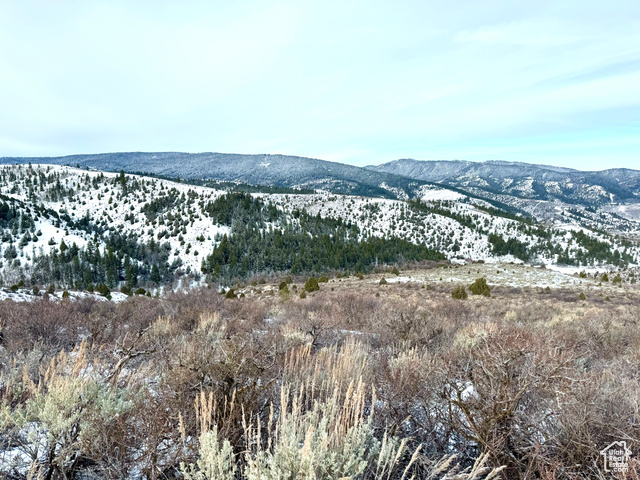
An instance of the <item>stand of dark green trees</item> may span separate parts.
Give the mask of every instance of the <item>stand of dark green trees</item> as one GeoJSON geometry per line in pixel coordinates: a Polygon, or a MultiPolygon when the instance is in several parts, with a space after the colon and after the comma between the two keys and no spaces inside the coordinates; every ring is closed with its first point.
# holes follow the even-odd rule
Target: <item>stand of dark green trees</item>
{"type": "Polygon", "coordinates": [[[202,269],[209,279],[227,282],[239,277],[246,277],[253,274],[271,272],[309,273],[343,269],[366,272],[376,265],[401,261],[444,260],[444,255],[431,249],[396,238],[362,238],[358,226],[338,219],[325,218],[297,210],[293,212],[293,221],[288,221],[285,215],[272,205],[242,193],[230,193],[207,205],[206,210],[214,222],[229,226],[230,234],[223,237],[212,253],[203,260],[202,269]]]}

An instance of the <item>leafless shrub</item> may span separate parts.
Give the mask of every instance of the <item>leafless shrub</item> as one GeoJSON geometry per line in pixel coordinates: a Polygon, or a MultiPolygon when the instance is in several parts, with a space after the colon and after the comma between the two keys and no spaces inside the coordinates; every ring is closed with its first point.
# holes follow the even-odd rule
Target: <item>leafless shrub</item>
{"type": "Polygon", "coordinates": [[[75,309],[75,304],[69,301],[51,302],[46,299],[38,299],[31,303],[0,302],[0,318],[4,320],[3,335],[3,341],[13,352],[33,348],[37,342],[46,354],[54,354],[61,349],[69,349],[81,341],[78,330],[83,315],[75,309]]]}
{"type": "MultiPolygon", "coordinates": [[[[57,447],[51,477],[91,472],[101,478],[125,478],[135,471],[148,480],[181,475],[181,465],[198,465],[203,431],[217,431],[205,444],[214,449],[228,443],[239,473],[248,463],[245,452],[271,454],[281,403],[282,386],[289,388],[288,413],[295,399],[301,413],[291,425],[309,421],[318,402],[333,400],[342,409],[354,391],[349,385],[368,385],[375,390],[375,403],[368,394],[356,412],[360,419],[371,418],[371,439],[395,438],[406,446],[389,478],[401,478],[406,466],[419,478],[466,478],[463,470],[482,458],[484,467],[506,467],[495,474],[507,478],[575,479],[589,477],[602,478],[599,451],[614,440],[624,440],[635,450],[640,443],[640,329],[640,304],[634,291],[626,291],[611,301],[598,303],[592,293],[585,302],[576,302],[577,292],[559,288],[544,296],[533,290],[494,289],[496,299],[472,296],[463,302],[452,299],[448,281],[429,290],[391,282],[383,291],[373,282],[345,279],[334,292],[327,288],[304,300],[257,296],[226,300],[211,288],[159,298],[135,297],[121,304],[88,300],[55,302],[42,299],[32,303],[0,302],[0,396],[3,418],[17,419],[34,400],[53,402],[56,388],[47,378],[84,391],[84,381],[109,402],[76,403],[72,394],[65,403],[78,406],[81,419],[69,442],[57,447]],[[69,353],[83,345],[81,370],[73,367],[77,354],[69,353]],[[208,405],[207,430],[202,425],[203,395],[208,405]],[[53,357],[56,375],[47,375],[53,357]]],[[[19,446],[26,433],[6,422],[0,430],[6,445],[19,446]]],[[[58,417],[33,417],[32,424],[44,428],[58,417]]],[[[364,478],[375,478],[375,461],[363,472],[364,478]]],[[[0,462],[0,475],[7,475],[7,466],[0,462]]],[[[628,478],[636,478],[633,463],[628,478]]]]}

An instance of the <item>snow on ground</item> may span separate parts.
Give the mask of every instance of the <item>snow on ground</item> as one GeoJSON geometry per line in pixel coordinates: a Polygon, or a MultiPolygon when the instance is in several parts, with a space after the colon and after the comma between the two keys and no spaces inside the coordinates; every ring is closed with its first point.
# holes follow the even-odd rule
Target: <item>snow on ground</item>
{"type": "Polygon", "coordinates": [[[393,193],[397,198],[400,198],[405,200],[409,198],[407,194],[402,189],[389,186],[384,182],[382,182],[379,186],[384,189],[388,191],[393,193]]]}
{"type": "Polygon", "coordinates": [[[577,274],[581,272],[592,275],[598,273],[602,273],[606,271],[614,271],[611,267],[600,266],[599,268],[595,267],[584,267],[586,266],[578,267],[574,266],[562,265],[551,264],[545,266],[546,269],[561,273],[568,275],[573,275],[577,274]]]}
{"type": "MultiPolygon", "coordinates": [[[[120,175],[116,173],[87,170],[55,165],[37,165],[32,165],[33,170],[48,175],[56,173],[61,175],[62,186],[73,188],[76,192],[72,200],[64,197],[58,201],[44,201],[46,206],[60,213],[66,213],[75,221],[87,216],[93,222],[106,220],[108,226],[117,225],[122,233],[131,232],[137,234],[142,242],[147,242],[161,231],[171,229],[158,224],[150,229],[140,208],[157,198],[158,194],[168,192],[174,189],[180,194],[197,196],[206,201],[212,201],[226,192],[206,187],[196,186],[171,181],[126,174],[130,181],[135,178],[153,182],[155,192],[150,191],[146,198],[118,198],[118,191],[113,181],[120,175]],[[105,178],[106,182],[100,183],[97,190],[92,188],[84,189],[86,180],[90,181],[97,177],[105,178]],[[127,219],[128,214],[133,216],[133,221],[127,219]]],[[[189,268],[193,271],[199,271],[202,260],[215,246],[215,235],[229,234],[229,228],[225,226],[213,225],[210,220],[199,212],[195,212],[193,221],[180,241],[175,237],[165,237],[160,243],[170,242],[172,253],[169,259],[170,263],[179,258],[183,264],[183,268],[189,268]],[[186,247],[192,245],[190,252],[186,254],[186,247]],[[205,239],[198,242],[198,237],[205,239]]],[[[54,226],[51,220],[42,219],[36,223],[36,229],[42,233],[36,242],[30,242],[26,250],[48,254],[52,248],[58,248],[62,238],[69,247],[74,243],[82,249],[92,239],[91,235],[81,231],[68,231],[64,226],[58,227],[54,226]]],[[[13,185],[3,185],[1,192],[9,197],[28,202],[28,192],[23,188],[16,193],[12,193],[13,185]]],[[[98,246],[104,249],[104,242],[98,241],[98,246]]],[[[27,166],[15,167],[27,170],[27,166]]]]}
{"type": "Polygon", "coordinates": [[[386,278],[387,283],[407,283],[409,282],[413,279],[407,276],[396,276],[398,277],[394,277],[386,278]]]}
{"type": "MultiPolygon", "coordinates": [[[[319,214],[323,217],[339,218],[358,224],[363,234],[379,237],[395,236],[442,251],[449,258],[461,257],[477,260],[486,260],[492,257],[487,238],[462,225],[453,219],[442,215],[430,214],[421,222],[409,218],[412,214],[404,201],[398,200],[365,197],[345,196],[324,192],[316,195],[269,195],[269,199],[286,211],[303,208],[312,215],[319,214]],[[449,239],[458,239],[460,249],[456,251],[450,250],[454,243],[449,239]]],[[[469,205],[463,206],[471,212],[494,219],[490,215],[469,205]]],[[[504,219],[495,219],[499,225],[506,225],[514,221],[504,219]]]]}
{"type": "Polygon", "coordinates": [[[444,200],[459,200],[467,197],[467,196],[455,191],[447,189],[443,189],[428,185],[424,185],[418,190],[418,194],[419,198],[425,201],[444,200]]]}
{"type": "Polygon", "coordinates": [[[632,221],[636,222],[640,222],[640,203],[632,203],[630,204],[615,204],[603,207],[602,210],[613,213],[632,221]]]}
{"type": "MultiPolygon", "coordinates": [[[[44,297],[44,295],[41,291],[37,296],[33,294],[32,290],[26,289],[19,289],[15,292],[10,289],[2,288],[0,291],[0,301],[9,300],[17,302],[30,302],[44,297]]],[[[73,301],[88,298],[92,298],[98,301],[108,301],[108,299],[96,293],[92,293],[83,291],[68,291],[69,295],[68,300],[73,301]]],[[[111,301],[118,303],[125,301],[129,297],[125,294],[118,292],[111,292],[111,301]]],[[[51,295],[47,295],[47,298],[52,301],[59,301],[63,300],[63,291],[57,291],[51,295]]]]}
{"type": "MultiPolygon", "coordinates": [[[[434,214],[427,215],[423,221],[417,221],[404,201],[353,196],[347,197],[323,192],[316,195],[263,195],[286,211],[303,208],[312,214],[319,214],[324,217],[341,218],[358,224],[364,234],[381,237],[392,235],[442,251],[450,261],[460,262],[465,259],[482,260],[488,263],[505,262],[523,263],[513,256],[496,256],[486,234],[473,230],[446,216],[434,214]],[[457,240],[458,249],[453,249],[451,239],[457,240]]],[[[479,200],[464,198],[454,201],[428,201],[434,204],[443,204],[454,213],[475,218],[483,230],[501,235],[506,239],[513,238],[526,245],[534,245],[540,241],[538,237],[524,233],[519,229],[520,223],[515,220],[491,215],[480,207],[491,206],[479,200]]],[[[608,241],[608,237],[585,228],[574,220],[552,225],[560,231],[551,241],[563,249],[574,248],[571,231],[581,231],[602,241],[608,241]]],[[[556,257],[544,256],[530,259],[535,263],[553,264],[556,257]]],[[[432,189],[437,195],[447,196],[441,189],[432,189]]],[[[639,252],[636,247],[633,251],[637,256],[639,252]]]]}
{"type": "Polygon", "coordinates": [[[14,292],[8,289],[0,289],[0,301],[7,300],[12,300],[18,302],[30,301],[35,297],[31,294],[27,292],[22,291],[18,291],[14,292]]]}
{"type": "MultiPolygon", "coordinates": [[[[387,274],[382,275],[388,283],[448,284],[452,287],[458,284],[469,285],[479,278],[484,277],[490,286],[497,286],[521,288],[531,287],[538,288],[565,288],[578,287],[591,290],[610,290],[618,288],[611,284],[601,285],[599,281],[593,278],[583,278],[569,273],[519,264],[504,263],[486,264],[473,263],[466,265],[454,265],[425,270],[412,271],[410,275],[394,276],[387,274]]],[[[379,277],[369,279],[371,283],[379,283],[379,277]]]]}
{"type": "MultiPolygon", "coordinates": [[[[26,166],[0,166],[15,173],[20,181],[6,182],[0,186],[0,193],[24,201],[26,206],[35,200],[62,215],[68,215],[76,221],[86,218],[112,231],[133,234],[142,242],[148,243],[151,239],[160,244],[168,244],[170,248],[169,263],[181,261],[183,271],[200,272],[201,262],[212,250],[221,236],[230,233],[229,227],[213,224],[201,207],[221,196],[225,191],[165,180],[126,174],[127,182],[137,181],[144,184],[144,190],[123,196],[118,180],[119,174],[50,165],[33,165],[31,170],[26,166]],[[63,195],[52,201],[46,189],[30,187],[26,180],[35,175],[59,175],[62,187],[73,190],[73,196],[63,195]],[[170,210],[154,216],[144,212],[143,207],[170,193],[186,197],[178,211],[170,210]]],[[[323,217],[339,218],[360,226],[361,238],[395,236],[443,252],[447,258],[457,263],[481,260],[489,263],[522,262],[511,256],[498,257],[493,252],[493,246],[488,241],[488,233],[500,234],[506,239],[512,238],[531,246],[541,239],[522,230],[520,222],[492,215],[481,209],[484,204],[454,191],[426,185],[421,190],[422,200],[430,205],[450,211],[450,216],[432,213],[417,214],[402,200],[348,196],[322,191],[310,195],[256,193],[251,195],[275,204],[277,208],[288,214],[303,209],[313,215],[319,214],[323,217]],[[471,228],[450,217],[457,215],[473,219],[475,227],[471,228]]],[[[66,222],[42,217],[35,224],[37,234],[18,255],[22,266],[28,266],[33,257],[59,247],[62,240],[70,247],[75,243],[80,248],[93,241],[99,249],[104,249],[104,241],[80,230],[69,230],[66,222]]],[[[568,216],[562,216],[564,223],[555,223],[553,227],[561,231],[551,241],[564,249],[573,248],[571,230],[584,232],[603,240],[607,238],[582,227],[568,216]]],[[[553,267],[554,258],[543,257],[531,260],[545,263],[561,273],[564,267],[553,267]]]]}

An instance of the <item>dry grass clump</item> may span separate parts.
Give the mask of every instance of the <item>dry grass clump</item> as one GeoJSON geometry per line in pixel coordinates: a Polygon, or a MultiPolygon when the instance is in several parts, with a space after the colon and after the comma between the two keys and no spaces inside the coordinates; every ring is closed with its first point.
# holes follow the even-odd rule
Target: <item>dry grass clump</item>
{"type": "MultiPolygon", "coordinates": [[[[365,345],[353,339],[347,339],[340,345],[336,344],[323,348],[316,352],[312,352],[312,346],[308,345],[292,349],[286,357],[282,374],[283,382],[290,384],[294,389],[310,393],[310,398],[330,396],[332,392],[346,392],[348,385],[364,381],[369,382],[372,376],[371,368],[367,366],[368,350],[365,345]]],[[[340,402],[345,400],[339,397],[340,402]]]]}
{"type": "Polygon", "coordinates": [[[467,299],[468,295],[464,286],[458,285],[452,290],[452,298],[458,299],[461,300],[467,299]]]}
{"type": "MultiPolygon", "coordinates": [[[[379,438],[373,424],[376,403],[375,390],[370,393],[362,380],[343,382],[334,369],[345,361],[336,362],[327,354],[339,351],[326,352],[316,362],[334,370],[330,384],[324,383],[317,389],[312,381],[294,388],[287,380],[281,388],[279,398],[270,405],[268,417],[248,415],[243,420],[245,447],[237,454],[230,442],[220,434],[216,423],[211,421],[217,407],[211,395],[196,397],[195,408],[201,426],[198,455],[193,463],[181,463],[181,469],[186,478],[191,480],[248,478],[253,479],[274,479],[291,478],[312,480],[320,478],[333,479],[356,478],[366,479],[415,478],[436,478],[442,476],[464,480],[474,478],[495,478],[501,470],[486,468],[486,457],[479,458],[473,466],[463,470],[452,455],[431,463],[420,455],[420,445],[413,451],[408,448],[408,439],[393,437],[386,429],[379,438]]],[[[305,352],[299,352],[289,360],[297,365],[309,361],[305,352]]],[[[350,358],[363,347],[351,342],[343,356],[350,358]]],[[[230,410],[234,408],[232,398],[230,410]]],[[[296,367],[290,363],[287,368],[296,367]]]]}
{"type": "Polygon", "coordinates": [[[590,294],[584,302],[576,302],[577,290],[541,295],[534,289],[510,293],[507,289],[493,290],[491,299],[473,295],[464,302],[451,298],[451,284],[430,289],[390,282],[382,291],[375,281],[344,280],[336,291],[327,288],[306,299],[250,296],[229,300],[209,289],[157,298],[135,297],[121,304],[81,301],[16,303],[0,302],[0,406],[0,477],[13,479],[42,478],[168,479],[173,478],[452,478],[557,479],[602,478],[600,450],[615,440],[625,440],[634,452],[640,447],[640,329],[640,302],[632,289],[607,303],[590,294]],[[573,301],[557,301],[560,293],[573,301]]]}

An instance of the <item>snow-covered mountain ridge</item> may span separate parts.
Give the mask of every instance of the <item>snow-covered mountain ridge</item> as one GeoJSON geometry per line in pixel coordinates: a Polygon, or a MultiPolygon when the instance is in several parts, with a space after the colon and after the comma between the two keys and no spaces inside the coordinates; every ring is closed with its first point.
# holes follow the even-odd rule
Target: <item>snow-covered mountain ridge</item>
{"type": "Polygon", "coordinates": [[[428,183],[423,181],[349,165],[317,159],[285,155],[253,155],[220,153],[146,152],[127,152],[53,157],[32,158],[22,157],[8,157],[0,158],[0,164],[50,164],[93,168],[104,171],[138,173],[166,176],[171,178],[198,179],[238,182],[250,184],[330,190],[336,193],[373,196],[388,198],[402,198],[414,195],[416,189],[428,183]]]}
{"type": "Polygon", "coordinates": [[[463,161],[422,161],[410,159],[401,159],[380,165],[366,167],[372,171],[390,173],[475,191],[490,195],[508,195],[523,199],[544,200],[558,200],[569,204],[598,205],[625,202],[640,203],[640,171],[620,168],[597,171],[581,171],[567,168],[514,162],[498,161],[475,162],[463,161]]]}

